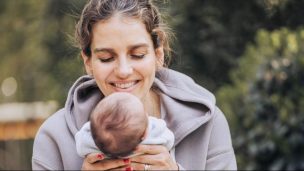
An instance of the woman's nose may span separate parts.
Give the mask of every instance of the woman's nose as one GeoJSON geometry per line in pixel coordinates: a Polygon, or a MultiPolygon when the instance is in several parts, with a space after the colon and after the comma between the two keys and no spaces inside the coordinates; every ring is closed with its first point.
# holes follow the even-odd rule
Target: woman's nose
{"type": "Polygon", "coordinates": [[[128,76],[132,74],[133,70],[132,66],[130,64],[127,60],[120,60],[117,65],[115,70],[115,74],[120,78],[124,78],[123,79],[128,77],[128,76]]]}

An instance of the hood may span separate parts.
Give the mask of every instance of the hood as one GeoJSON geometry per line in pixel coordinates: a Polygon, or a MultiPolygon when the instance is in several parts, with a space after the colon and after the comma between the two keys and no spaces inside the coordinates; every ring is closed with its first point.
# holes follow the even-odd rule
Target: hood
{"type": "MultiPolygon", "coordinates": [[[[175,134],[175,144],[179,143],[182,139],[194,130],[210,120],[215,109],[215,98],[210,92],[198,85],[189,77],[176,71],[169,69],[163,69],[158,71],[153,86],[159,90],[161,101],[162,118],[166,120],[168,128],[175,134]]],[[[69,91],[65,107],[66,112],[65,115],[66,121],[71,132],[75,135],[78,130],[89,120],[89,116],[94,107],[104,96],[100,91],[95,81],[91,76],[86,75],[79,78],[74,84],[69,91]]]]}
{"type": "Polygon", "coordinates": [[[216,103],[214,95],[204,88],[199,85],[195,83],[193,79],[186,75],[173,70],[167,69],[161,69],[157,74],[154,84],[160,91],[161,100],[162,118],[166,120],[168,128],[172,130],[175,136],[175,145],[179,143],[182,139],[201,126],[211,119],[213,114],[215,110],[215,103],[216,103]]]}
{"type": "Polygon", "coordinates": [[[75,135],[77,131],[79,131],[81,128],[89,119],[90,114],[96,105],[104,96],[99,89],[95,81],[92,76],[86,75],[79,78],[70,89],[68,95],[67,100],[65,104],[65,110],[67,111],[65,114],[65,118],[69,128],[73,135],[75,135]]]}

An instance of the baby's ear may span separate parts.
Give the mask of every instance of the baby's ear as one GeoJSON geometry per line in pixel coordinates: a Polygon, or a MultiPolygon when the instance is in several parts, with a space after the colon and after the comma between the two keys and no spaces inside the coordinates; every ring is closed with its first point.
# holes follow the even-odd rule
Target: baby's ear
{"type": "Polygon", "coordinates": [[[141,139],[142,140],[143,140],[147,137],[148,133],[148,129],[146,129],[141,139]]]}

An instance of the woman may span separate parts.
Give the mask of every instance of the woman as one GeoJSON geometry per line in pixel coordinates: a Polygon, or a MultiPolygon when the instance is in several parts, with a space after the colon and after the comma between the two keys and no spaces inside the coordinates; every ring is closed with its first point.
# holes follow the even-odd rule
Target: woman
{"type": "Polygon", "coordinates": [[[170,49],[168,41],[169,35],[157,9],[150,0],[91,0],[86,4],[76,28],[76,39],[80,46],[85,68],[88,75],[80,78],[75,82],[69,92],[65,107],[50,117],[41,127],[35,138],[32,161],[32,169],[47,170],[61,170],[66,169],[77,170],[81,169],[100,170],[120,169],[125,170],[166,170],[223,169],[236,170],[236,163],[228,125],[223,113],[216,107],[214,96],[209,92],[195,83],[192,79],[185,75],[163,67],[165,59],[170,49]],[[99,100],[114,92],[126,92],[134,94],[141,99],[147,112],[152,116],[164,119],[175,136],[175,160],[171,158],[167,149],[160,145],[140,145],[135,149],[139,153],[145,154],[127,159],[102,160],[103,156],[99,154],[90,154],[84,159],[77,156],[75,145],[74,135],[89,118],[89,114],[99,100]]]}

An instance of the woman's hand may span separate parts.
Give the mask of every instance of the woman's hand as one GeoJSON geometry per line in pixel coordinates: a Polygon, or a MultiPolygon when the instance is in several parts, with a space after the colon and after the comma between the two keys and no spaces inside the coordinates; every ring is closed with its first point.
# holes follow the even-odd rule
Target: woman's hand
{"type": "Polygon", "coordinates": [[[133,170],[178,170],[178,167],[176,163],[172,158],[168,150],[162,145],[138,145],[136,149],[135,153],[143,153],[143,155],[136,156],[130,159],[132,163],[131,164],[133,170]]]}
{"type": "Polygon", "coordinates": [[[87,155],[86,158],[85,158],[82,166],[82,170],[113,170],[111,169],[120,170],[125,170],[123,171],[131,170],[130,163],[130,159],[108,159],[104,160],[103,161],[104,157],[102,154],[98,153],[94,153],[87,155]]]}

